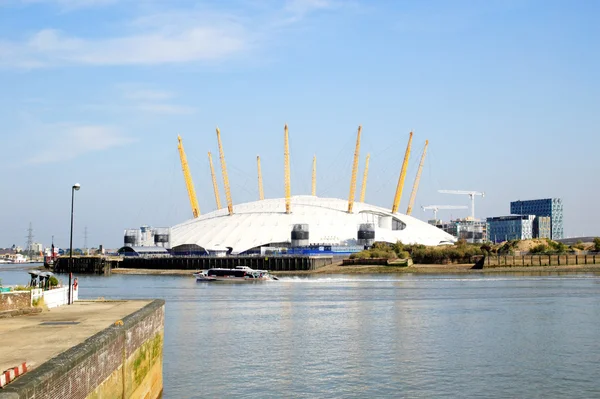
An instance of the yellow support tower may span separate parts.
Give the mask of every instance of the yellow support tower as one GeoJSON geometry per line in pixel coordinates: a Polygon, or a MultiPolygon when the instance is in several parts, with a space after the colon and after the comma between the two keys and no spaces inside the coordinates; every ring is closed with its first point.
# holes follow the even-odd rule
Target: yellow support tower
{"type": "Polygon", "coordinates": [[[286,212],[288,215],[291,211],[291,190],[290,173],[289,150],[289,146],[288,127],[285,123],[284,130],[284,164],[285,186],[285,198],[286,212]]]}
{"type": "Polygon", "coordinates": [[[413,186],[409,203],[406,213],[407,215],[411,215],[414,203],[418,189],[421,175],[425,157],[428,145],[428,140],[426,140],[425,145],[420,162],[416,176],[413,186]]]}
{"type": "Polygon", "coordinates": [[[193,217],[196,218],[200,215],[200,211],[191,175],[188,165],[181,137],[178,134],[178,149],[180,157],[182,168],[190,202],[192,209],[193,217]]]}
{"type": "Polygon", "coordinates": [[[311,192],[312,196],[316,196],[316,155],[313,156],[312,175],[312,188],[311,192]]]}
{"type": "Polygon", "coordinates": [[[368,174],[369,162],[370,158],[370,154],[367,154],[365,163],[365,167],[363,177],[361,190],[360,199],[360,203],[364,203],[366,191],[366,187],[368,174]]]}
{"type": "Polygon", "coordinates": [[[209,161],[212,180],[213,187],[216,203],[217,209],[221,209],[222,207],[221,205],[219,191],[216,177],[213,165],[212,157],[211,152],[208,152],[208,157],[209,161]]]}
{"type": "Polygon", "coordinates": [[[264,200],[264,195],[263,186],[262,175],[260,159],[260,156],[257,156],[257,162],[258,180],[259,198],[260,200],[264,200]]]}
{"type": "Polygon", "coordinates": [[[358,128],[356,144],[352,172],[351,179],[349,196],[348,201],[348,213],[352,213],[355,196],[356,186],[356,178],[359,160],[360,141],[362,126],[359,126],[358,128]]]}
{"type": "Polygon", "coordinates": [[[229,182],[226,165],[225,158],[221,141],[220,131],[217,126],[216,131],[217,135],[221,166],[224,183],[225,194],[226,196],[227,204],[229,215],[233,215],[233,207],[231,197],[229,182]]]}
{"type": "Polygon", "coordinates": [[[409,138],[402,167],[398,182],[393,204],[392,207],[392,213],[396,213],[398,209],[402,194],[408,163],[410,155],[411,144],[413,135],[413,132],[410,132],[409,138]]]}

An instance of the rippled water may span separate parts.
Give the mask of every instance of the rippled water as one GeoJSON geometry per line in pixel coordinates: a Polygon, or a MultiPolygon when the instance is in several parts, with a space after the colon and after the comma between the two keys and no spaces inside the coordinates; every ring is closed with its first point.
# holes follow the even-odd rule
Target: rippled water
{"type": "MultiPolygon", "coordinates": [[[[512,275],[427,276],[417,275],[284,278],[280,281],[242,284],[196,283],[192,277],[170,276],[145,276],[79,277],[82,298],[164,298],[166,302],[164,361],[164,398],[216,397],[421,397],[425,398],[458,397],[544,398],[553,397],[585,398],[600,397],[600,276],[592,274],[566,275],[512,275]]],[[[24,272],[0,272],[6,284],[24,272]]]]}

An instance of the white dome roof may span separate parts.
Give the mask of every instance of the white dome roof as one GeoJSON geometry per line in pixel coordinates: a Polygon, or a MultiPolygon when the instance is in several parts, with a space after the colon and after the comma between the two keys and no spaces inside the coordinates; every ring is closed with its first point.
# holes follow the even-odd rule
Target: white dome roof
{"type": "Polygon", "coordinates": [[[234,205],[234,214],[230,216],[226,208],[211,212],[172,227],[171,234],[171,248],[184,244],[195,244],[210,251],[222,251],[232,248],[232,253],[236,254],[271,243],[289,242],[294,224],[307,224],[309,231],[309,243],[314,244],[356,245],[358,226],[365,223],[373,223],[375,227],[375,241],[394,243],[398,241],[409,244],[437,245],[456,242],[454,237],[435,227],[405,214],[393,214],[387,209],[355,201],[352,214],[347,212],[348,200],[333,198],[321,198],[313,196],[293,196],[291,200],[291,214],[285,214],[285,198],[270,199],[234,205]],[[402,230],[392,229],[392,225],[397,228],[405,224],[402,230]],[[392,223],[392,219],[400,220],[402,223],[392,223]]]}

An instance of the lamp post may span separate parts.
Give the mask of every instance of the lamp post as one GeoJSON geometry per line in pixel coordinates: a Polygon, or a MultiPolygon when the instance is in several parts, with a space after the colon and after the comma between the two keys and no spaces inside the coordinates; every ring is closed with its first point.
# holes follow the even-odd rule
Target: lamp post
{"type": "Polygon", "coordinates": [[[69,264],[69,275],[68,298],[68,304],[70,305],[72,302],[72,272],[71,274],[72,266],[73,244],[73,227],[74,205],[74,192],[80,189],[80,184],[76,182],[76,184],[72,186],[71,220],[70,235],[70,241],[69,264]]]}

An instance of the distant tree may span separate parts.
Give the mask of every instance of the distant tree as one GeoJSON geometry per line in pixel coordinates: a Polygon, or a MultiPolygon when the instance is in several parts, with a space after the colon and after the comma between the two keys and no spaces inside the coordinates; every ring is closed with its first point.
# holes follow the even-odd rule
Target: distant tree
{"type": "Polygon", "coordinates": [[[596,252],[600,252],[600,237],[595,237],[593,241],[594,245],[594,248],[596,252]]]}
{"type": "Polygon", "coordinates": [[[489,255],[491,253],[492,249],[491,245],[490,244],[486,242],[487,243],[482,244],[480,248],[483,253],[489,255]]]}

